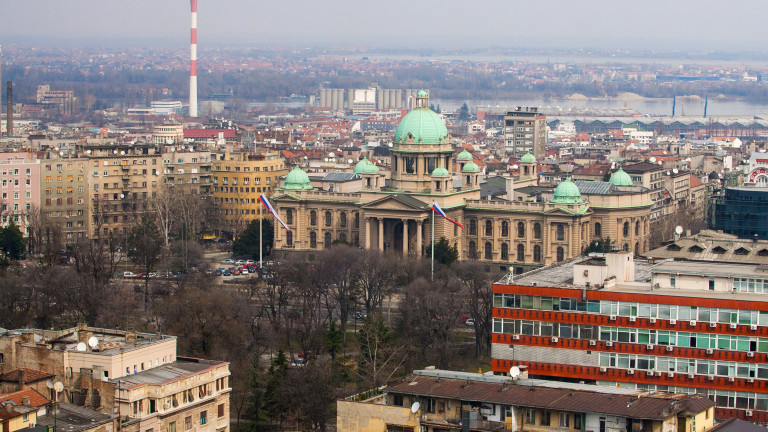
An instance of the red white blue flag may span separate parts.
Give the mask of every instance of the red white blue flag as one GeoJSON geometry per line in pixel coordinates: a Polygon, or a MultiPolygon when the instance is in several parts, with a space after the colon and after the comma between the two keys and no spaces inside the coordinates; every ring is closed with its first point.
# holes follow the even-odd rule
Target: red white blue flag
{"type": "Polygon", "coordinates": [[[262,193],[259,198],[259,200],[269,211],[275,218],[286,230],[286,231],[290,231],[289,227],[284,223],[278,215],[277,213],[268,200],[266,196],[262,193]]]}
{"type": "Polygon", "coordinates": [[[465,230],[464,229],[463,225],[458,222],[447,217],[446,215],[437,203],[433,203],[432,208],[432,210],[447,220],[461,228],[463,232],[465,230]]]}

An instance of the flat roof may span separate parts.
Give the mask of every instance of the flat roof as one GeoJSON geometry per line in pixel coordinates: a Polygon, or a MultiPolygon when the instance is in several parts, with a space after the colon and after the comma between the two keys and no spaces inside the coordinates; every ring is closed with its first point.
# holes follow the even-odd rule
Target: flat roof
{"type": "Polygon", "coordinates": [[[196,374],[200,372],[227,364],[227,362],[199,359],[177,357],[176,361],[145,370],[137,373],[110,380],[113,383],[119,383],[121,387],[128,389],[150,384],[156,385],[174,381],[196,374]]]}
{"type": "Polygon", "coordinates": [[[652,271],[662,273],[690,274],[714,276],[737,277],[768,278],[768,271],[764,266],[757,264],[724,263],[720,262],[677,261],[665,261],[652,267],[652,271]]]}
{"type": "Polygon", "coordinates": [[[79,333],[84,332],[89,337],[95,337],[99,343],[94,351],[86,344],[87,353],[97,355],[114,355],[123,352],[143,348],[147,346],[177,338],[174,336],[149,333],[142,333],[119,330],[88,327],[81,328],[75,327],[58,331],[39,329],[30,329],[0,330],[0,337],[18,337],[24,334],[32,334],[32,341],[21,343],[50,344],[50,350],[61,351],[77,351],[77,347],[80,342],[79,333]]]}
{"type": "Polygon", "coordinates": [[[104,414],[94,410],[64,402],[58,402],[58,410],[55,419],[53,413],[51,412],[37,418],[37,424],[45,426],[53,426],[55,421],[57,430],[68,432],[75,432],[92,429],[102,424],[108,423],[112,421],[112,415],[104,414]]]}
{"type": "MultiPolygon", "coordinates": [[[[503,283],[516,285],[550,287],[573,288],[574,266],[578,264],[587,265],[604,265],[591,256],[580,256],[555,265],[540,268],[513,277],[511,281],[504,281],[503,283]]],[[[649,289],[651,280],[651,266],[648,261],[634,259],[635,271],[635,283],[642,283],[647,282],[649,289]]]]}

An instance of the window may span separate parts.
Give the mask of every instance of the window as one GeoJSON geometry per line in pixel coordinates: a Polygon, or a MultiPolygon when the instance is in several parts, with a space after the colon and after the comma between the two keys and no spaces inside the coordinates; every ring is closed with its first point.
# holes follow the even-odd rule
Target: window
{"type": "Polygon", "coordinates": [[[541,414],[540,425],[545,426],[549,426],[550,424],[550,418],[551,412],[547,410],[542,410],[541,414]]]}
{"type": "Polygon", "coordinates": [[[312,226],[316,226],[317,224],[317,214],[314,210],[310,212],[310,225],[312,226]]]}
{"type": "Polygon", "coordinates": [[[517,237],[519,238],[523,238],[525,235],[525,225],[523,222],[519,222],[517,226],[517,237]]]}
{"type": "Polygon", "coordinates": [[[310,248],[314,248],[313,249],[317,247],[317,233],[313,231],[311,232],[310,233],[310,248]]]}
{"type": "Polygon", "coordinates": [[[525,423],[534,425],[536,423],[535,416],[535,412],[537,412],[533,409],[526,409],[525,412],[525,423]]]}
{"type": "Polygon", "coordinates": [[[573,429],[580,430],[582,429],[582,416],[579,414],[575,414],[574,417],[574,422],[573,429]]]}
{"type": "Polygon", "coordinates": [[[485,244],[484,253],[484,257],[489,260],[492,259],[492,245],[490,242],[486,242],[485,244]]]}
{"type": "Polygon", "coordinates": [[[566,412],[562,412],[560,413],[559,414],[559,427],[564,428],[569,428],[570,413],[566,412]]]}
{"type": "Polygon", "coordinates": [[[509,234],[509,226],[507,221],[502,221],[501,228],[501,233],[502,237],[507,237],[509,234]]]}
{"type": "Polygon", "coordinates": [[[472,235],[476,235],[477,231],[477,223],[476,219],[470,219],[469,224],[469,234],[472,235]]]}
{"type": "Polygon", "coordinates": [[[207,422],[207,410],[206,412],[205,410],[200,412],[200,425],[205,425],[207,422]]]}
{"type": "Polygon", "coordinates": [[[708,286],[710,291],[714,291],[715,289],[715,279],[714,277],[710,277],[708,282],[708,286]]]}
{"type": "Polygon", "coordinates": [[[330,227],[332,224],[332,216],[330,211],[326,211],[325,214],[325,226],[330,227]]]}
{"type": "Polygon", "coordinates": [[[638,219],[635,224],[635,235],[638,236],[640,235],[640,222],[638,219]]]}
{"type": "Polygon", "coordinates": [[[347,214],[343,212],[340,215],[340,227],[344,228],[347,224],[347,214]]]}
{"type": "Polygon", "coordinates": [[[565,236],[564,231],[564,225],[562,224],[558,224],[556,230],[556,239],[559,241],[563,241],[565,236]]]}
{"type": "Polygon", "coordinates": [[[286,212],[286,222],[288,225],[292,225],[293,223],[293,213],[291,209],[287,209],[286,212]]]}
{"type": "Polygon", "coordinates": [[[501,259],[504,260],[508,260],[509,257],[508,245],[507,243],[503,243],[501,246],[501,259]]]}
{"type": "Polygon", "coordinates": [[[557,250],[557,261],[560,262],[564,260],[564,251],[563,247],[558,247],[557,250]]]}
{"type": "Polygon", "coordinates": [[[225,405],[226,404],[222,403],[217,406],[217,413],[218,417],[224,417],[225,415],[225,405]]]}
{"type": "Polygon", "coordinates": [[[594,236],[599,237],[603,236],[602,235],[602,232],[601,223],[597,222],[594,226],[594,236]]]}
{"type": "Polygon", "coordinates": [[[468,245],[469,249],[469,256],[471,259],[475,259],[477,256],[476,248],[476,244],[474,241],[470,241],[468,245]]]}
{"type": "Polygon", "coordinates": [[[427,398],[425,401],[426,408],[426,412],[429,413],[435,413],[436,401],[434,398],[427,398]]]}
{"type": "Polygon", "coordinates": [[[331,247],[332,241],[332,237],[330,232],[326,232],[324,236],[324,246],[326,249],[331,247]]]}
{"type": "Polygon", "coordinates": [[[624,222],[622,232],[624,237],[628,237],[629,235],[629,222],[624,222]]]}
{"type": "Polygon", "coordinates": [[[485,235],[488,236],[492,236],[493,234],[493,225],[491,220],[487,220],[485,223],[485,235]]]}
{"type": "Polygon", "coordinates": [[[533,258],[534,262],[540,262],[541,260],[541,248],[539,245],[535,245],[533,251],[533,258]]]}
{"type": "Polygon", "coordinates": [[[28,413],[24,413],[22,417],[23,417],[23,422],[28,422],[29,420],[29,415],[28,413]]]}
{"type": "Polygon", "coordinates": [[[190,430],[192,427],[192,418],[191,416],[187,416],[186,418],[185,416],[185,430],[190,430]]]}
{"type": "Polygon", "coordinates": [[[517,249],[517,261],[524,261],[525,249],[523,244],[518,244],[517,249]]]}
{"type": "Polygon", "coordinates": [[[670,287],[672,288],[676,288],[676,276],[675,274],[671,274],[670,277],[670,287]]]}

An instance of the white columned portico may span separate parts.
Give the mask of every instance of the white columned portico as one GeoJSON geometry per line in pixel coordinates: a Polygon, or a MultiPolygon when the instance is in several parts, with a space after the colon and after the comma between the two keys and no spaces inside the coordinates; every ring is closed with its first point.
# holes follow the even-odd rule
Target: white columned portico
{"type": "Polygon", "coordinates": [[[383,218],[378,218],[379,225],[378,234],[378,245],[379,251],[384,251],[384,222],[383,218]]]}
{"type": "Polygon", "coordinates": [[[408,256],[409,248],[409,239],[408,228],[409,222],[406,218],[403,221],[403,256],[406,257],[408,256]]]}

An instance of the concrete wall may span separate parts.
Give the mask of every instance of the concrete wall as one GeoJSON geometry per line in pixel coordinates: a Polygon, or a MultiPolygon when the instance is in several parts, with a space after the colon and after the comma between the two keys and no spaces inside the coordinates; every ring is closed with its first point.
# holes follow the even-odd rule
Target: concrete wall
{"type": "Polygon", "coordinates": [[[492,358],[496,359],[511,360],[527,362],[536,362],[565,364],[583,366],[599,366],[599,356],[597,351],[591,351],[593,354],[587,354],[587,351],[519,345],[509,345],[494,343],[492,346],[492,358]]]}
{"type": "Polygon", "coordinates": [[[337,432],[385,432],[388,424],[414,427],[418,432],[420,424],[418,414],[413,414],[409,407],[402,407],[382,405],[370,403],[346,401],[340,400],[337,403],[337,432]]]}

